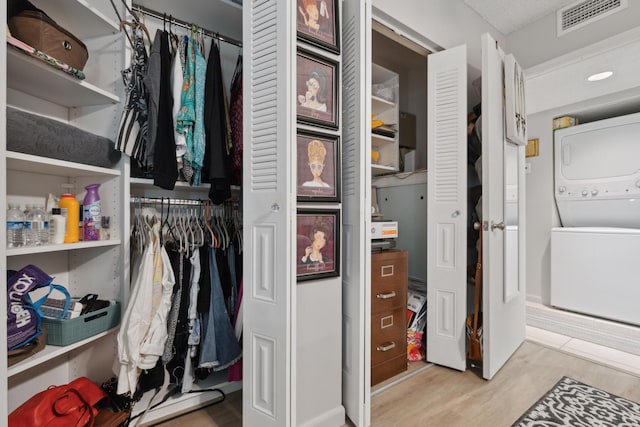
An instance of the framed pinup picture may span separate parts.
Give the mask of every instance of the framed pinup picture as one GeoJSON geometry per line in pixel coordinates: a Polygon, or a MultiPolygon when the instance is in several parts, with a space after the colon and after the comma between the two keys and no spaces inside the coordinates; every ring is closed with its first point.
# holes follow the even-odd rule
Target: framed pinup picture
{"type": "Polygon", "coordinates": [[[337,129],[338,125],[337,115],[338,107],[337,89],[338,85],[337,63],[316,57],[306,51],[298,51],[297,60],[296,94],[297,114],[298,121],[330,128],[337,129]]]}
{"type": "Polygon", "coordinates": [[[339,137],[337,136],[299,130],[297,136],[297,196],[299,201],[321,201],[340,202],[340,172],[339,137]]]}
{"type": "Polygon", "coordinates": [[[338,210],[309,210],[298,210],[296,227],[297,235],[296,261],[297,271],[297,280],[301,281],[339,276],[340,255],[339,250],[339,232],[340,222],[338,210]]]}
{"type": "Polygon", "coordinates": [[[299,38],[311,44],[339,53],[339,11],[336,5],[336,0],[297,0],[297,33],[299,38]]]}

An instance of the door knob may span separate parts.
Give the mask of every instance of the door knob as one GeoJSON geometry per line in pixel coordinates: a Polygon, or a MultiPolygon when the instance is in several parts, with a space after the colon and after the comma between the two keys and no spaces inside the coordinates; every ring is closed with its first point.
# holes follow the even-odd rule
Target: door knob
{"type": "Polygon", "coordinates": [[[491,231],[494,231],[496,229],[503,230],[505,229],[505,225],[504,222],[496,223],[495,224],[492,220],[491,223],[491,227],[490,225],[491,231]]]}

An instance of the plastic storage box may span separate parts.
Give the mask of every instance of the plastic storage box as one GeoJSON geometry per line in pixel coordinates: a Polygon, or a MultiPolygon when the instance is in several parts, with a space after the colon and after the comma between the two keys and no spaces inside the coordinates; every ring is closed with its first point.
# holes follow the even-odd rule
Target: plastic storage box
{"type": "Polygon", "coordinates": [[[62,346],[68,345],[92,336],[117,326],[120,320],[120,304],[116,302],[107,307],[85,314],[73,319],[63,320],[42,318],[42,326],[48,330],[47,344],[51,345],[62,346]]]}

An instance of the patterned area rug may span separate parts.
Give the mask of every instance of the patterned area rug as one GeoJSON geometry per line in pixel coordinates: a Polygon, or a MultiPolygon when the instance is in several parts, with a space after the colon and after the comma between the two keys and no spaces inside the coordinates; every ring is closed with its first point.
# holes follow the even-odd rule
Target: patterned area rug
{"type": "Polygon", "coordinates": [[[519,419],[511,427],[554,426],[582,426],[587,427],[596,426],[601,427],[640,426],[640,404],[625,399],[564,376],[560,381],[539,400],[519,419]]]}

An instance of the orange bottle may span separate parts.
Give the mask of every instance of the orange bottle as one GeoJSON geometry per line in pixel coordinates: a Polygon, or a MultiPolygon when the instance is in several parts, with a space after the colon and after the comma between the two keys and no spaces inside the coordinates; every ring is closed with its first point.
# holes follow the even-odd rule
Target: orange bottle
{"type": "Polygon", "coordinates": [[[66,209],[66,228],[64,240],[64,243],[74,243],[79,241],[79,231],[78,227],[79,217],[79,203],[73,194],[66,193],[61,195],[61,198],[58,204],[61,209],[66,209]]]}

